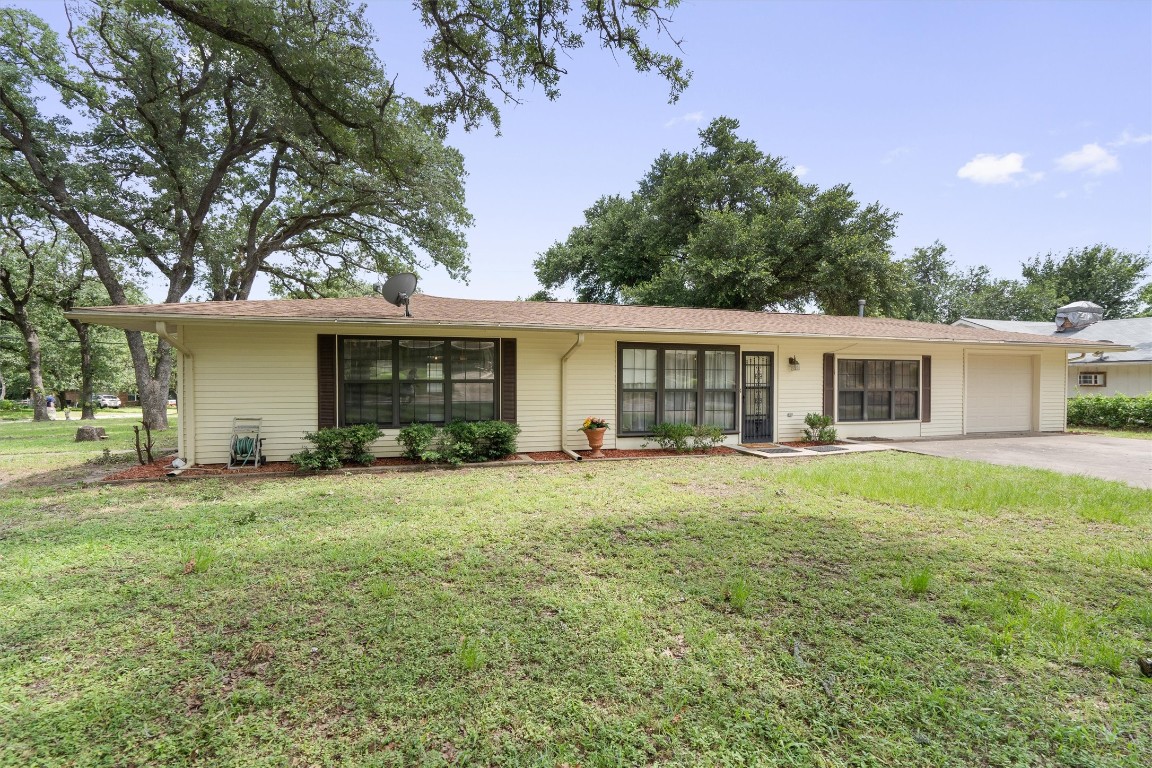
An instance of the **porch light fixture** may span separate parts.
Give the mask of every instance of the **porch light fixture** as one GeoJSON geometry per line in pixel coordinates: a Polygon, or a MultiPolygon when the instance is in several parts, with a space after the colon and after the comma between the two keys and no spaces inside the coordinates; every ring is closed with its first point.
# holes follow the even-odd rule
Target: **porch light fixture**
{"type": "Polygon", "coordinates": [[[788,363],[790,370],[794,371],[799,370],[800,366],[798,359],[794,356],[788,358],[788,363]]]}

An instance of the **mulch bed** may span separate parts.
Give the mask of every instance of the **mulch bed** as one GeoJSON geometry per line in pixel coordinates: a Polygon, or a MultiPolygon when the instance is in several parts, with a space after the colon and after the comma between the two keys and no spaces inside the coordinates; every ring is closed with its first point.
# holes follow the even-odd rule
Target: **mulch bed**
{"type": "MultiPolygon", "coordinates": [[[[256,467],[251,465],[229,470],[225,464],[199,465],[185,469],[184,476],[226,476],[272,473],[289,473],[299,471],[295,464],[288,462],[269,462],[256,467]]],[[[166,476],[169,471],[173,456],[168,456],[143,466],[137,465],[107,476],[104,480],[127,480],[154,479],[166,476]]],[[[401,466],[420,464],[419,462],[404,458],[378,458],[373,462],[372,467],[401,466]]],[[[353,464],[349,468],[362,466],[353,464]]]]}
{"type": "MultiPolygon", "coordinates": [[[[710,455],[725,455],[739,453],[725,446],[719,446],[704,452],[694,451],[686,453],[678,453],[672,450],[656,449],[606,449],[602,450],[605,459],[638,458],[671,457],[710,455]]],[[[570,456],[560,451],[547,451],[543,452],[531,452],[526,454],[535,461],[555,461],[572,460],[570,456]]],[[[591,451],[586,449],[575,452],[586,459],[590,459],[591,451]]]]}
{"type": "MultiPolygon", "coordinates": [[[[291,462],[269,462],[256,467],[250,465],[230,470],[225,464],[197,465],[185,469],[183,476],[190,477],[248,475],[304,472],[291,462]]],[[[136,465],[102,478],[109,481],[122,480],[145,480],[165,477],[170,470],[170,465],[175,456],[169,455],[146,465],[136,465]]],[[[347,465],[344,469],[364,469],[370,467],[425,466],[439,466],[400,457],[376,458],[372,464],[366,466],[357,464],[347,465]]],[[[521,460],[514,454],[495,461],[501,462],[521,460]]],[[[560,457],[567,459],[561,452],[560,457]]],[[[462,466],[474,466],[469,463],[462,466]]]]}

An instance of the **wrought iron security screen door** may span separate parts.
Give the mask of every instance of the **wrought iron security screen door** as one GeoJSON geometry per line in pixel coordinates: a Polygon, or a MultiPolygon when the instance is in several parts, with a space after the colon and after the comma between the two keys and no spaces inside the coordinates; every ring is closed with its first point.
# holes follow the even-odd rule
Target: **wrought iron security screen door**
{"type": "Polygon", "coordinates": [[[773,357],[772,353],[760,353],[744,352],[743,357],[743,395],[742,408],[743,417],[742,442],[768,442],[772,440],[771,388],[773,357]]]}

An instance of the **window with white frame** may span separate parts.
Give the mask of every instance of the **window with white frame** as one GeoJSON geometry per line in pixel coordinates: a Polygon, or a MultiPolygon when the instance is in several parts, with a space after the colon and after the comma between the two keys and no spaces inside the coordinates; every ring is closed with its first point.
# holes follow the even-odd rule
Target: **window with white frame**
{"type": "Polygon", "coordinates": [[[1078,372],[1078,385],[1084,387],[1102,387],[1106,385],[1106,374],[1103,372],[1078,372]]]}
{"type": "Polygon", "coordinates": [[[714,425],[733,433],[736,429],[738,377],[736,347],[701,347],[685,345],[621,344],[619,348],[619,414],[619,432],[625,435],[647,435],[654,425],[665,422],[714,425]]]}

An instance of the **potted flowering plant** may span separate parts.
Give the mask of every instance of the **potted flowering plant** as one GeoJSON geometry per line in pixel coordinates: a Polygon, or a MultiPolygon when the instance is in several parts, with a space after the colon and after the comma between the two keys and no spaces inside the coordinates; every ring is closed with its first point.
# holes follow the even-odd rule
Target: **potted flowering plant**
{"type": "Polygon", "coordinates": [[[603,458],[602,450],[604,439],[604,434],[609,427],[608,423],[605,419],[598,417],[588,417],[584,421],[580,429],[585,433],[591,451],[590,458],[603,458]]]}

